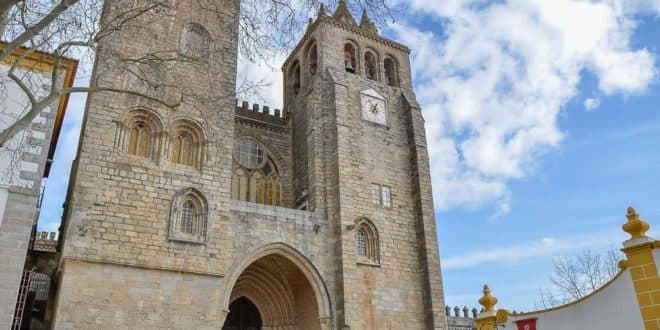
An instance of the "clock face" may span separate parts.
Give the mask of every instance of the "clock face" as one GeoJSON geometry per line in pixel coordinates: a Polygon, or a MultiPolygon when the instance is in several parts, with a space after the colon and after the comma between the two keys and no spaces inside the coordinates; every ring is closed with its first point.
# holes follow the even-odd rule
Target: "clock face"
{"type": "Polygon", "coordinates": [[[387,126],[387,116],[386,103],[383,97],[381,96],[373,90],[368,90],[361,93],[361,115],[363,120],[369,121],[378,124],[382,125],[387,126]]]}

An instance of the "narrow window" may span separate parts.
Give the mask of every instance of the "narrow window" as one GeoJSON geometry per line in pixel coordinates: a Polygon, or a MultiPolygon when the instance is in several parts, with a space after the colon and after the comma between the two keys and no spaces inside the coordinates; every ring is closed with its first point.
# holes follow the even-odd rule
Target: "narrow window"
{"type": "Polygon", "coordinates": [[[180,131],[174,138],[172,141],[172,152],[171,159],[172,163],[186,165],[192,165],[193,155],[193,142],[192,135],[185,131],[180,131]]]}
{"type": "Polygon", "coordinates": [[[376,205],[381,205],[381,195],[380,186],[375,184],[373,184],[371,190],[371,195],[372,203],[376,205]]]}
{"type": "Polygon", "coordinates": [[[390,58],[386,58],[384,62],[385,78],[386,83],[389,85],[393,86],[397,86],[398,84],[398,70],[396,65],[394,61],[390,58]]]}
{"type": "Polygon", "coordinates": [[[378,76],[378,71],[376,59],[375,55],[371,52],[366,52],[365,57],[365,64],[364,62],[365,69],[365,73],[368,79],[375,80],[377,80],[378,76]]]}
{"type": "Polygon", "coordinates": [[[382,205],[385,207],[391,207],[391,197],[390,188],[386,186],[383,186],[382,189],[382,205]]]}
{"type": "Polygon", "coordinates": [[[128,153],[132,155],[143,157],[148,157],[148,153],[150,145],[150,136],[148,128],[144,123],[138,121],[131,129],[129,139],[128,153]]]}
{"type": "Polygon", "coordinates": [[[316,74],[318,67],[318,59],[317,48],[315,44],[310,48],[309,59],[309,71],[311,76],[313,76],[316,74]]]}
{"type": "Polygon", "coordinates": [[[366,232],[364,228],[360,228],[357,233],[357,251],[359,256],[363,256],[366,257],[368,256],[367,251],[367,242],[368,238],[366,232]]]}
{"type": "Polygon", "coordinates": [[[232,178],[232,199],[244,201],[248,201],[247,191],[248,193],[248,178],[246,172],[242,169],[238,168],[235,172],[232,178]]]}
{"type": "Polygon", "coordinates": [[[269,177],[268,184],[267,197],[266,204],[276,206],[280,206],[281,188],[279,178],[276,174],[272,173],[269,177]]]}
{"type": "Polygon", "coordinates": [[[301,87],[301,74],[300,63],[296,62],[292,71],[291,76],[291,82],[292,90],[295,97],[299,94],[301,87]]]}
{"type": "Polygon", "coordinates": [[[181,212],[181,232],[186,233],[194,233],[193,227],[194,227],[195,208],[192,202],[186,201],[183,205],[181,212]]]}
{"type": "Polygon", "coordinates": [[[356,58],[356,52],[354,46],[351,44],[346,44],[344,48],[344,59],[345,69],[347,72],[354,73],[356,72],[357,65],[356,58]]]}

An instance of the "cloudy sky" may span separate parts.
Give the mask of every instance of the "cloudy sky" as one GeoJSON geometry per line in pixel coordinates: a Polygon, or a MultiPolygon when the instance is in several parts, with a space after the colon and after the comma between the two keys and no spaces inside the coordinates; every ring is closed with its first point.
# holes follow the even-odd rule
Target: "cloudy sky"
{"type": "MultiPolygon", "coordinates": [[[[660,48],[660,0],[494,0],[399,0],[409,9],[381,33],[411,47],[416,94],[424,109],[430,148],[434,195],[447,304],[476,306],[482,284],[489,283],[502,308],[530,311],[538,299],[538,288],[548,288],[553,258],[585,248],[603,249],[626,238],[620,229],[627,205],[633,205],[653,225],[660,220],[660,170],[660,123],[658,71],[660,48]]],[[[72,99],[48,187],[40,229],[57,230],[71,161],[74,157],[85,99],[77,96],[72,99]]],[[[281,107],[281,79],[278,71],[254,65],[241,68],[240,73],[272,80],[273,86],[263,94],[267,104],[281,107]]],[[[273,67],[279,68],[282,57],[274,59],[273,67]]]]}

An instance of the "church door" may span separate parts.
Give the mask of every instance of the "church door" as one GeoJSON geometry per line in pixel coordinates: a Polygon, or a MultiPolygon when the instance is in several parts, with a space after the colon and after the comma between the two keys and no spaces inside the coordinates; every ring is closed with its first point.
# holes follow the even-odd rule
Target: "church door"
{"type": "Polygon", "coordinates": [[[230,304],[226,321],[222,329],[225,330],[262,330],[262,321],[258,310],[254,304],[248,299],[244,297],[240,297],[230,304]]]}

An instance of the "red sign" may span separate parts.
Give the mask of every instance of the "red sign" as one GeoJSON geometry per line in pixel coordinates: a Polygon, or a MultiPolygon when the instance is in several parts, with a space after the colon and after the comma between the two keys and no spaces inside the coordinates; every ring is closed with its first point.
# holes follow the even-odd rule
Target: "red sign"
{"type": "Polygon", "coordinates": [[[518,330],[536,330],[536,318],[532,318],[534,319],[527,319],[515,321],[518,330]]]}

